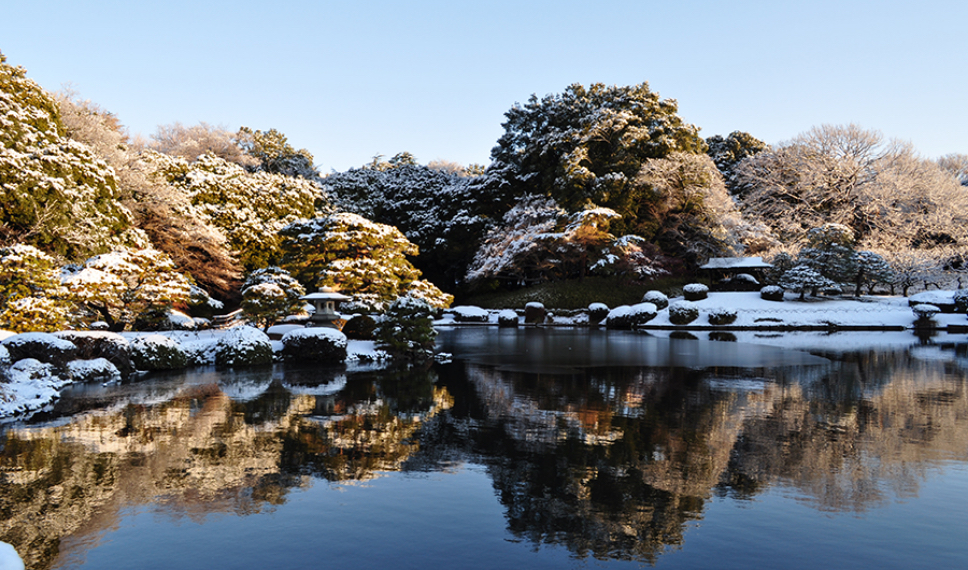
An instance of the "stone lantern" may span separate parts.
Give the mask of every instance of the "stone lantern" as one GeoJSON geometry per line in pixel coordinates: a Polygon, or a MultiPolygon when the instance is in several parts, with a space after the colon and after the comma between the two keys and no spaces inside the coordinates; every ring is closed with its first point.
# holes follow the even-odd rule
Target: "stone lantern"
{"type": "Polygon", "coordinates": [[[351,300],[351,297],[339,293],[330,287],[323,287],[320,291],[305,295],[299,298],[311,303],[315,309],[306,326],[309,327],[325,327],[341,329],[342,321],[341,316],[337,311],[340,302],[351,300]]]}

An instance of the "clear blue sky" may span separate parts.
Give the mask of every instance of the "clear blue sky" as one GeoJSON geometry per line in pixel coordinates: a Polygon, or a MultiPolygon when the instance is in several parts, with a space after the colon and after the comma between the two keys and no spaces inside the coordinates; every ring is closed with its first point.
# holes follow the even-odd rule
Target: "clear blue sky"
{"type": "Polygon", "coordinates": [[[608,1],[312,1],[278,0],[274,2],[0,0],[0,51],[49,91],[69,84],[82,95],[116,114],[132,133],[150,135],[159,124],[205,122],[235,130],[240,126],[283,131],[295,147],[310,149],[323,172],[363,165],[376,154],[413,153],[422,164],[435,159],[488,164],[490,150],[502,132],[503,112],[531,96],[560,92],[571,83],[630,85],[646,82],[663,97],[678,99],[681,117],[701,127],[703,137],[742,129],[769,143],[785,141],[815,125],[855,123],[913,143],[925,157],[968,152],[968,4],[965,0],[877,1],[608,1]]]}

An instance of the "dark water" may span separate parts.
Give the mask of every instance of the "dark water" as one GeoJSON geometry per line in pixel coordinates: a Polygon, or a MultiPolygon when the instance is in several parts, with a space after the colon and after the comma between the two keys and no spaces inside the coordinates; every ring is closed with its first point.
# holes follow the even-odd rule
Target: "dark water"
{"type": "MultiPolygon", "coordinates": [[[[964,568],[968,559],[968,341],[857,351],[805,351],[709,340],[657,339],[636,333],[480,329],[443,330],[439,342],[455,361],[414,370],[272,369],[231,372],[212,370],[147,378],[116,386],[75,386],[46,415],[0,427],[0,540],[14,544],[32,568],[578,568],[654,566],[668,568],[964,568]]],[[[851,346],[856,336],[844,335],[828,345],[851,346]]]]}

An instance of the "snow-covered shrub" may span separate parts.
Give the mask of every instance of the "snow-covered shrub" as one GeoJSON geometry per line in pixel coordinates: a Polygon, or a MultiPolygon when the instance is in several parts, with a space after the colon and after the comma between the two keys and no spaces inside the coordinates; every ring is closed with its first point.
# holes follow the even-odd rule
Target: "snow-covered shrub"
{"type": "Polygon", "coordinates": [[[774,285],[769,285],[760,289],[760,297],[765,300],[774,301],[784,301],[784,290],[782,287],[774,285]]]}
{"type": "Polygon", "coordinates": [[[396,356],[419,360],[432,356],[436,333],[433,327],[432,317],[434,309],[423,299],[406,296],[395,300],[384,315],[375,332],[377,346],[396,356]]]}
{"type": "Polygon", "coordinates": [[[242,286],[242,300],[241,307],[245,315],[257,325],[262,325],[264,331],[274,323],[292,313],[298,312],[304,302],[300,298],[305,295],[305,290],[300,283],[286,271],[276,266],[271,266],[251,272],[242,286]]]}
{"type": "Polygon", "coordinates": [[[103,358],[111,362],[120,373],[126,376],[135,370],[131,360],[129,343],[125,338],[118,334],[105,331],[62,331],[54,334],[58,337],[69,341],[77,347],[77,358],[83,360],[90,360],[103,358]]]}
{"type": "Polygon", "coordinates": [[[348,319],[341,330],[346,335],[348,339],[361,340],[372,340],[374,337],[374,333],[377,323],[372,316],[363,314],[357,314],[348,319]]]}
{"type": "Polygon", "coordinates": [[[239,367],[265,365],[271,364],[273,360],[273,351],[269,337],[263,332],[253,327],[244,326],[233,328],[220,337],[217,343],[215,357],[216,366],[239,367]]]}
{"type": "Polygon", "coordinates": [[[953,293],[953,299],[955,306],[955,310],[959,313],[963,313],[968,312],[968,289],[959,289],[953,293]]]}
{"type": "Polygon", "coordinates": [[[36,333],[23,333],[9,337],[2,341],[2,345],[7,349],[11,362],[15,362],[23,359],[32,358],[44,363],[48,363],[60,368],[65,366],[70,360],[74,360],[77,356],[77,349],[74,344],[49,333],[34,332],[36,333]]]}
{"type": "Polygon", "coordinates": [[[534,324],[540,324],[544,322],[547,316],[547,312],[545,306],[539,302],[528,302],[525,306],[525,323],[534,324]]]}
{"type": "Polygon", "coordinates": [[[466,306],[462,305],[453,308],[454,315],[457,322],[488,322],[488,311],[479,307],[473,306],[466,306]]]}
{"type": "Polygon", "coordinates": [[[597,324],[607,317],[610,310],[606,304],[602,303],[591,303],[588,307],[588,319],[590,324],[597,324]]]}
{"type": "Polygon", "coordinates": [[[67,375],[75,382],[94,382],[92,381],[105,382],[116,381],[121,379],[121,374],[114,364],[104,358],[97,358],[90,360],[73,360],[67,364],[67,375]]]}
{"type": "Polygon", "coordinates": [[[518,327],[519,321],[516,311],[510,309],[506,309],[499,312],[497,319],[499,327],[518,327]]]}
{"type": "Polygon", "coordinates": [[[606,327],[612,329],[630,329],[636,326],[643,325],[655,318],[658,312],[654,304],[650,303],[641,303],[631,306],[627,305],[623,305],[610,310],[605,320],[606,327]]]}
{"type": "Polygon", "coordinates": [[[917,319],[917,324],[927,324],[933,321],[934,317],[942,311],[937,306],[923,303],[921,304],[916,304],[911,308],[917,319]]]}
{"type": "Polygon", "coordinates": [[[943,313],[952,313],[956,312],[957,304],[951,291],[926,291],[911,296],[908,300],[908,303],[911,308],[919,304],[927,304],[935,306],[943,313]]]}
{"type": "Polygon", "coordinates": [[[669,319],[673,324],[684,325],[692,322],[698,318],[699,314],[699,309],[693,302],[684,300],[671,303],[668,309],[669,313],[669,319]]]}
{"type": "Polygon", "coordinates": [[[659,310],[665,309],[669,305],[668,297],[660,291],[656,290],[649,290],[643,297],[642,302],[646,302],[654,304],[657,308],[659,310]]]}
{"type": "Polygon", "coordinates": [[[683,295],[686,301],[696,301],[706,299],[708,295],[708,288],[706,285],[698,283],[693,283],[683,286],[683,295]]]}
{"type": "Polygon", "coordinates": [[[68,306],[62,299],[58,265],[52,257],[31,246],[16,244],[11,246],[0,248],[0,327],[19,332],[48,332],[62,329],[68,323],[68,306]]]}
{"type": "Polygon", "coordinates": [[[337,364],[345,361],[347,354],[347,338],[341,331],[327,327],[309,327],[288,332],[282,339],[283,348],[282,353],[284,358],[294,361],[313,362],[325,364],[337,364]]]}
{"type": "Polygon", "coordinates": [[[161,335],[153,334],[152,335],[138,336],[130,341],[131,359],[136,369],[145,371],[181,369],[187,367],[190,362],[189,356],[177,340],[161,335]]]}
{"type": "Polygon", "coordinates": [[[711,325],[725,325],[732,324],[737,318],[737,310],[726,308],[717,308],[710,311],[708,315],[708,320],[711,325]]]}

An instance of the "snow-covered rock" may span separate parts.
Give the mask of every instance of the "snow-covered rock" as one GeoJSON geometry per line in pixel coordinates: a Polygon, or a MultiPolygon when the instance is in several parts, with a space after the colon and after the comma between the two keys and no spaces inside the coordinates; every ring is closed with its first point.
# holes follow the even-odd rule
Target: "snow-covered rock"
{"type": "Polygon", "coordinates": [[[323,327],[310,327],[288,332],[282,339],[283,348],[281,353],[287,360],[316,362],[323,363],[340,363],[345,361],[347,356],[347,338],[343,333],[335,329],[323,327]]]}
{"type": "Polygon", "coordinates": [[[452,308],[455,322],[487,322],[489,317],[488,311],[482,308],[474,306],[458,306],[452,308]]]}
{"type": "Polygon", "coordinates": [[[597,302],[595,303],[591,303],[588,307],[588,322],[593,325],[596,325],[608,316],[610,309],[606,304],[597,302]]]}
{"type": "Polygon", "coordinates": [[[132,362],[138,370],[166,370],[184,368],[190,363],[190,357],[177,340],[160,334],[151,334],[137,337],[130,341],[132,362]]]}
{"type": "Polygon", "coordinates": [[[71,381],[57,374],[57,370],[53,365],[31,358],[25,358],[18,361],[6,368],[6,377],[4,382],[0,382],[0,417],[5,417],[25,413],[39,409],[51,402],[59,396],[59,389],[71,381]]]}
{"type": "Polygon", "coordinates": [[[546,321],[547,313],[544,305],[539,302],[528,302],[525,306],[525,313],[524,317],[526,323],[535,324],[540,324],[546,321]]]}
{"type": "Polygon", "coordinates": [[[215,353],[215,361],[218,366],[237,367],[254,366],[271,364],[273,360],[273,352],[270,338],[260,330],[250,326],[234,327],[225,333],[218,341],[215,353]]]}
{"type": "Polygon", "coordinates": [[[76,358],[84,360],[90,360],[98,358],[103,358],[111,362],[120,374],[125,376],[135,371],[130,356],[130,343],[119,334],[105,331],[62,331],[53,334],[58,337],[71,342],[77,347],[76,358]]]}
{"type": "Polygon", "coordinates": [[[932,305],[938,308],[940,312],[947,313],[953,313],[956,309],[956,303],[954,297],[954,292],[949,290],[941,290],[937,291],[927,291],[916,294],[908,298],[909,306],[913,308],[917,305],[922,304],[932,305]]]}
{"type": "Polygon", "coordinates": [[[501,327],[517,327],[519,323],[519,319],[516,311],[509,309],[504,309],[498,313],[498,325],[501,327]]]}
{"type": "Polygon", "coordinates": [[[109,382],[121,380],[122,375],[114,364],[105,358],[96,358],[89,360],[75,360],[68,363],[67,368],[67,375],[75,382],[109,382]]]}
{"type": "Polygon", "coordinates": [[[606,317],[605,322],[607,328],[616,329],[629,329],[635,326],[643,325],[656,317],[658,310],[654,304],[650,303],[640,303],[633,305],[622,305],[611,310],[606,317]]]}
{"type": "Polygon", "coordinates": [[[59,367],[63,367],[71,360],[77,358],[77,348],[73,343],[48,333],[33,332],[14,335],[3,340],[2,344],[7,350],[11,362],[16,362],[26,358],[30,358],[59,367]]]}

